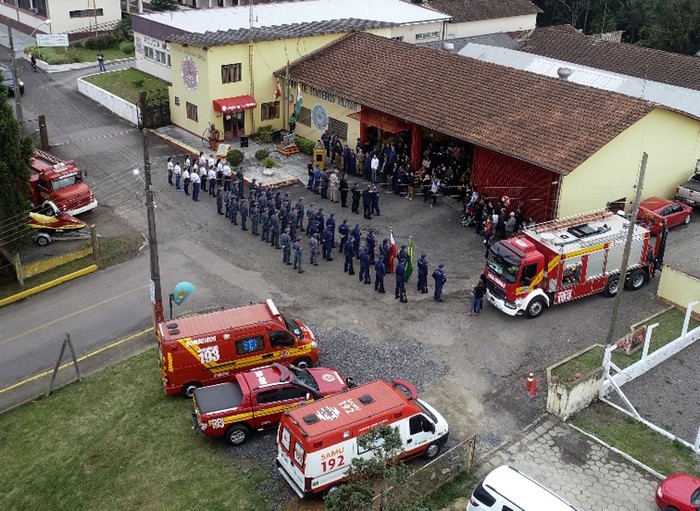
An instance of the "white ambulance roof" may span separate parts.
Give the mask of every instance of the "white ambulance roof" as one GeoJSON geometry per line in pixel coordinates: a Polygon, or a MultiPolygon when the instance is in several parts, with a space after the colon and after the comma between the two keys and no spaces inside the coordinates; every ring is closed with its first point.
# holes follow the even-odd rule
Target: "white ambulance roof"
{"type": "Polygon", "coordinates": [[[523,473],[512,467],[503,465],[490,472],[485,478],[482,484],[486,489],[497,493],[518,506],[518,508],[524,511],[578,511],[572,505],[523,473]]]}

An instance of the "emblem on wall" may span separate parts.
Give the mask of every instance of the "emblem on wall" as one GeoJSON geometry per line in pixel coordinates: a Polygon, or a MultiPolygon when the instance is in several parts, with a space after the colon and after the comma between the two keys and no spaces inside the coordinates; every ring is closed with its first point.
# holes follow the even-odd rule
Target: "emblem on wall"
{"type": "Polygon", "coordinates": [[[328,127],[328,120],[329,122],[328,114],[324,106],[319,104],[315,104],[312,108],[311,113],[311,118],[313,126],[319,131],[325,131],[328,127]]]}
{"type": "Polygon", "coordinates": [[[182,60],[181,67],[181,74],[183,82],[186,88],[191,92],[196,90],[198,85],[198,72],[196,64],[191,57],[187,56],[182,60]]]}

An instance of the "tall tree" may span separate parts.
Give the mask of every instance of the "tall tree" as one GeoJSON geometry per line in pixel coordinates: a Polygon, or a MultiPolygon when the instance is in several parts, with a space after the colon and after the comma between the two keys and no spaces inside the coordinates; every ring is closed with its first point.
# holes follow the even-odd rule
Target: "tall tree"
{"type": "Polygon", "coordinates": [[[29,181],[30,173],[28,165],[29,159],[34,151],[32,138],[20,135],[20,124],[13,114],[13,109],[7,101],[8,89],[4,84],[0,84],[0,245],[11,249],[20,243],[27,232],[26,225],[27,213],[30,207],[29,196],[29,181]]]}

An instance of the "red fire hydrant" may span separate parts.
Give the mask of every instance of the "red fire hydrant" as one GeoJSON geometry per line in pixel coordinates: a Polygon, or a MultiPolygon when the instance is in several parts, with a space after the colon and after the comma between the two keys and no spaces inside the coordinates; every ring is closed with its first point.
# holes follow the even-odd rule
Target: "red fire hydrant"
{"type": "Polygon", "coordinates": [[[529,398],[533,398],[537,397],[537,385],[538,383],[533,372],[530,372],[524,384],[525,389],[529,391],[529,398]]]}

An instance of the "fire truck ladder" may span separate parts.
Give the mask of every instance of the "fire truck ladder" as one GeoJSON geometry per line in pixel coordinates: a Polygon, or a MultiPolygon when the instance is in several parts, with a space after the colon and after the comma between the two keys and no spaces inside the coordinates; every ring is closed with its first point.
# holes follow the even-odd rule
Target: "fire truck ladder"
{"type": "Polygon", "coordinates": [[[613,213],[603,209],[584,213],[566,218],[553,220],[536,225],[530,229],[538,234],[545,232],[549,232],[570,227],[597,220],[602,220],[613,215],[613,213]]]}
{"type": "Polygon", "coordinates": [[[61,164],[64,162],[63,161],[56,157],[46,152],[39,149],[35,149],[35,154],[41,158],[41,159],[53,164],[61,164]]]}

